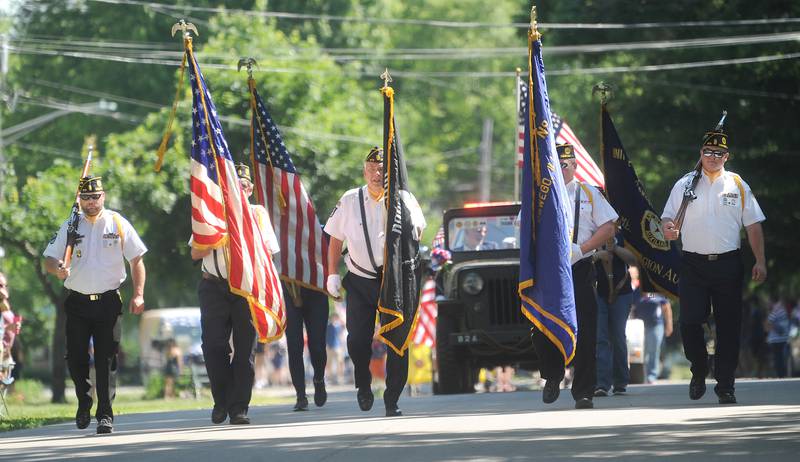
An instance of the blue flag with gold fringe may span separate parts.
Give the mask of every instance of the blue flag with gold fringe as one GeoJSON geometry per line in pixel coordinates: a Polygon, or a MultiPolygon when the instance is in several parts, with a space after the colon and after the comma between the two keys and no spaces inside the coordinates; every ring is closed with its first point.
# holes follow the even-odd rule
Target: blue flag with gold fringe
{"type": "Polygon", "coordinates": [[[577,326],[570,256],[571,247],[570,230],[572,222],[568,196],[557,157],[539,36],[534,29],[529,34],[529,100],[525,107],[525,123],[520,222],[520,269],[519,292],[523,313],[563,354],[566,364],[570,363],[575,353],[577,326]]]}
{"type": "Polygon", "coordinates": [[[626,153],[607,108],[602,105],[602,154],[606,191],[610,203],[619,215],[620,226],[625,242],[625,247],[634,253],[638,259],[640,271],[640,289],[646,292],[659,292],[677,299],[678,288],[680,256],[677,248],[664,238],[661,220],[647,198],[645,191],[626,153]]]}

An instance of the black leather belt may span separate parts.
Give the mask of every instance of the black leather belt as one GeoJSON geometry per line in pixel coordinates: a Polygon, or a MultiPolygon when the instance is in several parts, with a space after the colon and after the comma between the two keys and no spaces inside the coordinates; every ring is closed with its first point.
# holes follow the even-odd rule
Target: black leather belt
{"type": "Polygon", "coordinates": [[[702,254],[691,252],[683,252],[684,255],[693,258],[709,261],[713,261],[724,260],[729,258],[738,257],[740,250],[739,249],[727,252],[718,254],[702,254]]]}
{"type": "Polygon", "coordinates": [[[102,293],[94,294],[85,294],[72,290],[71,291],[71,295],[80,298],[91,301],[96,301],[100,300],[103,296],[111,294],[118,294],[118,289],[114,289],[102,293]]]}

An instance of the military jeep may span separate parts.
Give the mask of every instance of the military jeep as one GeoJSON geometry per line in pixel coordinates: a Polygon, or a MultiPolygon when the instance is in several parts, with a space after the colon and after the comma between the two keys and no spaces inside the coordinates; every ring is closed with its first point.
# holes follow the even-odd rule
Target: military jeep
{"type": "Polygon", "coordinates": [[[517,290],[519,273],[519,225],[517,217],[520,207],[519,203],[496,203],[470,206],[448,210],[444,215],[445,246],[452,254],[452,262],[439,275],[440,288],[436,334],[436,372],[434,376],[434,392],[438,394],[473,393],[479,369],[506,365],[513,365],[526,369],[536,369],[537,358],[530,336],[531,323],[522,314],[517,290]]]}

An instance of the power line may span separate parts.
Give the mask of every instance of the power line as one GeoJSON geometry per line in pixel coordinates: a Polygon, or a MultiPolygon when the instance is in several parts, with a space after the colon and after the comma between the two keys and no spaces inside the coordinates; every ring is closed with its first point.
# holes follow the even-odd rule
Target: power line
{"type": "MultiPolygon", "coordinates": [[[[800,41],[800,32],[787,32],[785,33],[714,37],[679,40],[671,40],[572,45],[556,45],[547,47],[545,51],[548,56],[570,54],[640,51],[644,50],[671,51],[676,49],[736,46],[800,41]]],[[[384,50],[357,48],[322,48],[319,52],[331,54],[330,59],[338,61],[378,60],[386,61],[403,60],[465,60],[519,58],[527,55],[527,47],[497,47],[493,48],[415,48],[384,50]]],[[[141,44],[79,40],[14,39],[10,43],[27,44],[19,49],[88,53],[93,52],[143,59],[175,58],[179,60],[183,52],[176,46],[169,49],[166,44],[143,43],[141,44]]],[[[296,47],[290,48],[272,49],[275,54],[267,58],[276,61],[310,61],[319,59],[318,53],[291,54],[286,51],[305,51],[296,47]]],[[[227,59],[227,55],[204,53],[204,59],[227,59]]]]}
{"type": "MultiPolygon", "coordinates": [[[[568,68],[552,70],[546,73],[551,76],[608,74],[635,72],[647,72],[677,70],[708,67],[769,62],[793,59],[800,57],[800,53],[789,53],[743,58],[712,60],[655,65],[602,67],[586,68],[568,68]]],[[[126,63],[163,65],[176,67],[180,64],[179,60],[136,58],[131,57],[83,52],[69,52],[11,47],[12,51],[22,54],[33,54],[70,57],[84,59],[91,59],[126,63]]],[[[503,78],[515,76],[515,72],[487,71],[410,71],[395,70],[393,75],[416,79],[429,77],[452,78],[503,78]]],[[[272,67],[274,68],[256,68],[254,72],[271,73],[306,74],[339,74],[341,73],[321,70],[272,67]]],[[[379,68],[367,71],[357,71],[343,70],[340,75],[347,75],[361,77],[373,77],[381,72],[379,68]]],[[[203,67],[208,68],[226,70],[236,70],[236,66],[232,65],[209,63],[203,63],[203,67]]]]}
{"type": "MultiPolygon", "coordinates": [[[[175,11],[177,14],[188,11],[219,14],[227,14],[234,13],[254,17],[285,19],[329,21],[336,22],[357,22],[375,24],[428,26],[442,28],[517,28],[525,29],[529,27],[529,23],[462,22],[447,20],[438,20],[362,17],[268,11],[252,11],[248,10],[180,5],[170,5],[154,2],[131,0],[89,0],[93,2],[120,5],[128,5],[175,11]]],[[[628,24],[618,23],[552,23],[542,22],[538,23],[539,29],[565,30],[588,29],[635,29],[709,27],[719,27],[793,24],[800,23],[800,18],[765,18],[763,19],[700,21],[633,23],[628,24]]]]}

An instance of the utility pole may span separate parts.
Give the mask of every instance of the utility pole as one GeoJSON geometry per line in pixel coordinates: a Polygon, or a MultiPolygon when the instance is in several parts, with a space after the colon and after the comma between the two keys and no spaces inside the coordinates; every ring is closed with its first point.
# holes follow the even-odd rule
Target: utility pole
{"type": "Polygon", "coordinates": [[[483,123],[482,138],[480,147],[481,159],[479,170],[480,201],[487,202],[491,200],[492,149],[493,125],[493,120],[489,118],[485,118],[483,123]]]}

